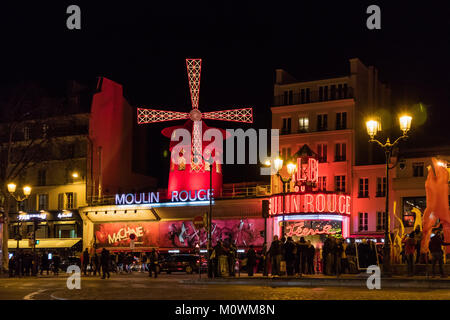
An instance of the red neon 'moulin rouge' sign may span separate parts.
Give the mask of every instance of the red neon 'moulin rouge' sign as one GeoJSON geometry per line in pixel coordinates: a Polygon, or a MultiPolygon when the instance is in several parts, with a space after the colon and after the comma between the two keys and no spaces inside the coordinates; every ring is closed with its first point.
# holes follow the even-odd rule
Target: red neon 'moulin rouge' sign
{"type": "Polygon", "coordinates": [[[334,193],[307,193],[303,194],[295,193],[285,194],[285,209],[283,213],[283,195],[276,195],[271,197],[269,201],[269,214],[272,215],[288,214],[303,213],[335,213],[343,215],[350,215],[351,211],[350,207],[351,201],[351,197],[347,195],[341,195],[334,193]]]}

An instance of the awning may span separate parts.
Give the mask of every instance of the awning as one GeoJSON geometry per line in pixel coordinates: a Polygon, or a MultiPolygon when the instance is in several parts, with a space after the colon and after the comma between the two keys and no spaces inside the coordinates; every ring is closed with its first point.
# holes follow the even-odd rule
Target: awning
{"type": "MultiPolygon", "coordinates": [[[[36,245],[36,249],[40,249],[63,248],[70,248],[83,239],[81,238],[50,238],[46,239],[37,239],[40,243],[36,245]]],[[[27,249],[31,249],[34,247],[29,245],[29,240],[28,239],[24,240],[19,240],[19,248],[27,249]]],[[[17,249],[17,240],[9,239],[8,242],[8,249],[17,249]]]]}

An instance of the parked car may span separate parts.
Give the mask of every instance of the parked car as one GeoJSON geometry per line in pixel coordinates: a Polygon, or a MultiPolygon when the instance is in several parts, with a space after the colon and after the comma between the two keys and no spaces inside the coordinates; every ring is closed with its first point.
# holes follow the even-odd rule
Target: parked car
{"type": "MultiPolygon", "coordinates": [[[[176,255],[169,255],[164,257],[160,264],[160,270],[168,274],[179,271],[184,272],[191,274],[194,272],[198,272],[199,268],[199,256],[195,255],[187,254],[178,254],[176,255]]],[[[206,263],[206,259],[202,258],[202,270],[206,270],[205,267],[207,268],[206,263]]]]}

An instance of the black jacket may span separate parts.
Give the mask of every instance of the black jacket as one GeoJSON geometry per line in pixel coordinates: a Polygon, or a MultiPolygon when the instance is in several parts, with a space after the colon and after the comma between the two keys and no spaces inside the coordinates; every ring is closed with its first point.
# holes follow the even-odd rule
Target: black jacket
{"type": "Polygon", "coordinates": [[[103,250],[101,253],[100,257],[100,261],[102,265],[108,265],[110,260],[110,255],[108,250],[103,250]]]}
{"type": "Polygon", "coordinates": [[[269,254],[272,256],[280,255],[282,253],[281,246],[282,248],[282,244],[280,240],[276,240],[272,242],[269,250],[269,254]]]}

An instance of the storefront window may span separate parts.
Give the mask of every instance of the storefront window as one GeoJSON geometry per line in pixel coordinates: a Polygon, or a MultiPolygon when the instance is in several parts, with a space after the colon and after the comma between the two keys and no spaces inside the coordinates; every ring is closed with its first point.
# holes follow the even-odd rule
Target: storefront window
{"type": "Polygon", "coordinates": [[[64,224],[62,225],[56,225],[55,228],[55,236],[58,238],[75,238],[77,237],[76,226],[75,224],[64,224]]]}

